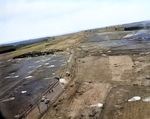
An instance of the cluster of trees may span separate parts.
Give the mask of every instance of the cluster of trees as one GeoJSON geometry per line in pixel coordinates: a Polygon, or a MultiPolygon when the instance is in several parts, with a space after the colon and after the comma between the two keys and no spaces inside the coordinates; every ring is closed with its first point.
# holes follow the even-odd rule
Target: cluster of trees
{"type": "Polygon", "coordinates": [[[0,54],[9,52],[17,50],[16,49],[16,47],[12,45],[7,45],[9,46],[0,46],[0,54]]]}

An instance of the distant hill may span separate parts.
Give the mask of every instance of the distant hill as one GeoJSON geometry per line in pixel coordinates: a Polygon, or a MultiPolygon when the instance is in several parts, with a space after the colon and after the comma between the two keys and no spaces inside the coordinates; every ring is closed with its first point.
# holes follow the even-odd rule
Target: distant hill
{"type": "Polygon", "coordinates": [[[0,55],[1,53],[5,53],[9,52],[14,51],[18,48],[29,45],[36,43],[47,41],[52,38],[50,37],[43,37],[45,38],[41,38],[26,40],[18,42],[4,44],[0,45],[0,55]]]}
{"type": "MultiPolygon", "coordinates": [[[[104,30],[104,32],[106,31],[110,31],[123,30],[127,31],[134,30],[146,29],[150,29],[150,20],[146,20],[148,21],[143,21],[130,23],[118,25],[103,27],[104,28],[100,28],[85,30],[85,32],[89,31],[91,32],[95,30],[104,30]]],[[[52,37],[42,37],[44,38],[39,38],[26,40],[17,42],[4,44],[0,45],[0,53],[10,52],[16,50],[18,48],[29,45],[36,43],[48,41],[50,39],[54,40],[53,39],[52,37]]]]}
{"type": "Polygon", "coordinates": [[[131,23],[123,24],[124,27],[134,27],[138,26],[139,27],[144,27],[142,28],[146,27],[144,28],[149,27],[150,27],[150,20],[148,20],[146,21],[135,22],[131,23]]]}
{"type": "Polygon", "coordinates": [[[28,45],[40,42],[45,41],[51,39],[51,37],[42,37],[44,38],[39,38],[27,40],[17,42],[5,44],[3,45],[11,45],[15,46],[22,45],[28,45]]]}

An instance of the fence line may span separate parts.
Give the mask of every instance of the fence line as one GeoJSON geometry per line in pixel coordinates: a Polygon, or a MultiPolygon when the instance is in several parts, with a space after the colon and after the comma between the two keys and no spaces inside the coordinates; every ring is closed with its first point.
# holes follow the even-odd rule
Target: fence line
{"type": "Polygon", "coordinates": [[[59,98],[59,97],[62,93],[64,91],[64,87],[58,82],[60,81],[56,81],[41,95],[43,96],[47,97],[45,98],[50,100],[50,104],[46,104],[43,102],[40,101],[42,100],[37,101],[33,106],[34,107],[30,107],[25,111],[24,111],[18,119],[22,118],[26,119],[30,119],[32,118],[36,119],[36,118],[40,117],[41,114],[45,112],[48,108],[50,108],[55,101],[55,100],[59,98]]]}

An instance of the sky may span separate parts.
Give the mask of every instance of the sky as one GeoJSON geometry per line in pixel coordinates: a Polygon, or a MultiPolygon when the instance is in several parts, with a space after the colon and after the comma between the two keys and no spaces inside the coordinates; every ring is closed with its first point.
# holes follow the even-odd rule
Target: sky
{"type": "Polygon", "coordinates": [[[8,43],[36,38],[50,36],[54,36],[69,33],[90,29],[103,27],[108,26],[134,22],[148,20],[150,20],[150,15],[149,13],[150,9],[149,4],[150,6],[150,0],[0,0],[0,44],[8,43]]]}

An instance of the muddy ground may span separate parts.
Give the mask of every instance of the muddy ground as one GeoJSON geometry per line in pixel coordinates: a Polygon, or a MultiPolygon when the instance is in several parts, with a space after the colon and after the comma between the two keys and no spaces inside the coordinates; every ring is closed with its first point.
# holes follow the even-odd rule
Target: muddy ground
{"type": "Polygon", "coordinates": [[[41,99],[43,93],[50,87],[56,79],[53,78],[61,76],[61,71],[66,63],[66,59],[68,59],[66,54],[55,54],[53,55],[49,55],[45,56],[35,57],[15,59],[9,59],[5,61],[1,62],[0,73],[0,99],[1,103],[0,104],[2,113],[6,118],[11,119],[15,118],[16,115],[21,115],[28,108],[33,106],[37,101],[41,99]],[[24,93],[21,91],[25,91],[24,93]]]}
{"type": "Polygon", "coordinates": [[[149,110],[150,99],[149,101],[150,94],[150,48],[149,50],[150,44],[149,30],[143,30],[141,31],[125,31],[113,32],[99,33],[92,36],[88,38],[84,41],[79,43],[74,49],[72,61],[70,64],[72,66],[72,70],[74,70],[74,75],[72,78],[68,79],[68,83],[66,87],[66,91],[64,93],[53,106],[41,119],[52,119],[50,118],[58,119],[56,118],[63,119],[121,119],[146,119],[150,118],[149,110]],[[127,101],[135,96],[140,96],[141,99],[136,101],[131,102],[127,101]],[[103,107],[91,106],[99,103],[103,104],[103,107]],[[142,101],[146,98],[148,101],[142,101]]]}
{"type": "MultiPolygon", "coordinates": [[[[76,40],[71,41],[67,36],[62,36],[68,40],[63,39],[60,43],[56,44],[69,54],[67,63],[66,68],[57,73],[68,82],[62,85],[66,86],[65,87],[65,91],[52,106],[43,116],[42,119],[149,119],[150,117],[149,111],[150,107],[150,45],[150,30],[137,30],[133,31],[117,31],[111,32],[87,31],[84,33],[82,32],[75,36],[74,35],[68,37],[76,40]],[[139,96],[141,100],[132,101],[127,101],[135,96],[139,96]],[[69,40],[73,46],[68,47],[69,40]],[[65,49],[62,48],[65,43],[65,49]],[[65,73],[69,71],[69,75],[65,73]]],[[[49,78],[53,72],[45,68],[42,68],[47,66],[43,64],[37,71],[32,73],[38,77],[40,74],[45,80],[49,78]]],[[[34,84],[28,85],[27,84],[28,88],[34,87],[38,87],[35,91],[44,85],[43,80],[38,80],[43,82],[33,85],[34,84]]],[[[62,68],[59,67],[62,63],[58,64],[58,69],[60,70],[62,68]]],[[[36,92],[33,91],[33,95],[37,96],[36,92]]],[[[46,82],[48,86],[52,82],[46,82]]],[[[3,86],[4,91],[0,93],[2,94],[5,90],[5,86],[3,86]]],[[[22,108],[24,106],[21,106],[16,109],[22,108]]],[[[10,108],[13,109],[14,105],[10,108]]],[[[25,96],[20,97],[24,98],[25,96]]],[[[9,101],[6,103],[10,103],[9,101]]]]}

